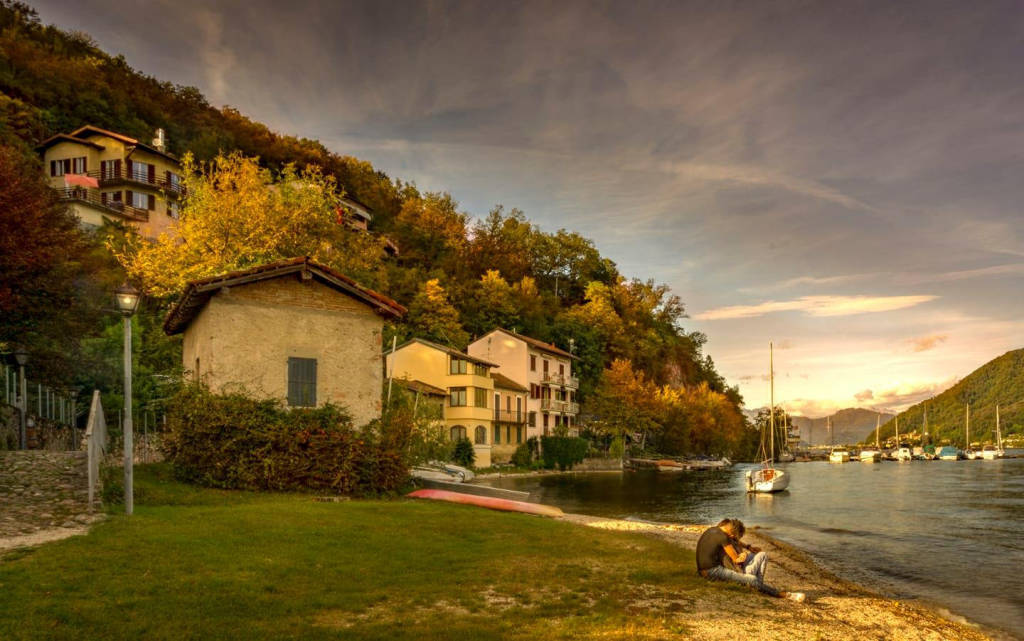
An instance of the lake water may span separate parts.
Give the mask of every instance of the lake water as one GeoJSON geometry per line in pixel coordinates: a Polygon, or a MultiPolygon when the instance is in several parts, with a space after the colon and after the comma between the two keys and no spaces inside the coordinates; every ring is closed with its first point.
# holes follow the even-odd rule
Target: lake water
{"type": "Polygon", "coordinates": [[[804,549],[827,569],[900,599],[923,599],[943,606],[967,618],[1024,638],[1024,459],[1005,459],[997,461],[931,461],[830,464],[826,462],[780,464],[792,475],[788,491],[773,495],[748,495],[744,490],[743,473],[752,466],[738,465],[726,471],[677,473],[638,472],[600,473],[488,479],[483,484],[530,492],[532,500],[561,507],[564,511],[602,516],[685,523],[711,523],[725,517],[740,517],[748,526],[761,526],[769,534],[804,549]]]}

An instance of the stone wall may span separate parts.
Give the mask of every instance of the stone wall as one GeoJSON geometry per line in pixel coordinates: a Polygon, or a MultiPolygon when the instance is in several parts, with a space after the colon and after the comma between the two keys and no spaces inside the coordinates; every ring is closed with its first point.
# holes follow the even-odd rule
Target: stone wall
{"type": "Polygon", "coordinates": [[[97,516],[90,512],[87,500],[87,467],[86,454],[78,452],[19,451],[0,452],[0,541],[20,537],[55,528],[80,528],[96,520],[97,516]]]}

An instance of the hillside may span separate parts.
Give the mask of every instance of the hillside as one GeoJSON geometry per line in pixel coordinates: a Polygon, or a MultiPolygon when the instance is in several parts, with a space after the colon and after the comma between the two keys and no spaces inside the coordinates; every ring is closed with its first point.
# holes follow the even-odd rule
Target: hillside
{"type": "MultiPolygon", "coordinates": [[[[996,405],[1000,404],[1000,416],[1003,435],[1011,433],[1024,433],[1024,348],[1009,352],[981,366],[955,385],[938,396],[913,406],[898,415],[901,436],[909,432],[922,432],[924,409],[927,405],[928,430],[933,443],[948,443],[964,447],[965,408],[968,402],[971,406],[971,441],[977,444],[992,442],[995,424],[996,405]]],[[[895,435],[895,421],[889,421],[881,427],[881,438],[895,435]]]]}
{"type": "MultiPolygon", "coordinates": [[[[801,417],[796,416],[792,417],[792,423],[800,428],[800,439],[813,445],[826,445],[833,442],[837,444],[847,444],[859,442],[875,429],[878,412],[861,408],[846,408],[830,416],[817,418],[801,417]],[[829,436],[827,425],[829,419],[831,419],[834,435],[834,441],[829,436]]],[[[881,413],[882,421],[887,421],[891,418],[891,414],[881,413]]]]}

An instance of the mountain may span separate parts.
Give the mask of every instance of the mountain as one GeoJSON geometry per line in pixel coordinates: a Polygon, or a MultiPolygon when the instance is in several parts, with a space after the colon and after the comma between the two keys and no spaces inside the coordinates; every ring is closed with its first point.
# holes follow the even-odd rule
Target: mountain
{"type": "MultiPolygon", "coordinates": [[[[999,403],[1001,426],[1004,437],[1010,433],[1024,433],[1024,348],[1009,352],[981,366],[951,388],[933,398],[913,406],[898,415],[901,436],[910,432],[921,433],[923,426],[924,410],[927,406],[928,429],[932,443],[964,446],[965,408],[970,403],[971,441],[979,444],[993,441],[996,407],[999,403]]],[[[896,421],[889,421],[881,427],[881,439],[894,435],[896,421]]]]}
{"type": "MultiPolygon", "coordinates": [[[[881,414],[873,410],[858,408],[845,408],[830,416],[817,418],[802,417],[796,416],[791,417],[793,425],[799,427],[801,440],[812,445],[845,444],[855,443],[862,440],[876,428],[876,418],[881,414]],[[828,432],[828,419],[831,419],[834,439],[828,432]]],[[[888,421],[893,415],[881,412],[882,422],[888,421]]]]}

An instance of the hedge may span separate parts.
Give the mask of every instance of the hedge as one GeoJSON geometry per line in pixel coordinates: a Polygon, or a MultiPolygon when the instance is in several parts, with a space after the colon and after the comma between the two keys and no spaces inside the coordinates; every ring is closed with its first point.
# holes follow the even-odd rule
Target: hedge
{"type": "Polygon", "coordinates": [[[189,385],[180,389],[170,402],[163,448],[166,458],[173,463],[177,475],[184,480],[214,487],[265,490],[313,490],[362,495],[394,491],[407,479],[408,467],[402,453],[406,438],[394,435],[387,425],[356,429],[346,411],[332,404],[313,409],[286,408],[280,401],[254,399],[242,393],[214,394],[201,385],[189,385]]]}
{"type": "Polygon", "coordinates": [[[541,453],[545,468],[552,469],[557,466],[562,471],[571,469],[574,465],[583,461],[588,450],[589,444],[587,440],[579,437],[557,436],[542,436],[541,441],[541,453]]]}

